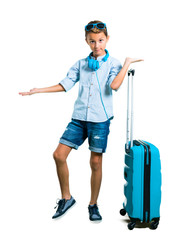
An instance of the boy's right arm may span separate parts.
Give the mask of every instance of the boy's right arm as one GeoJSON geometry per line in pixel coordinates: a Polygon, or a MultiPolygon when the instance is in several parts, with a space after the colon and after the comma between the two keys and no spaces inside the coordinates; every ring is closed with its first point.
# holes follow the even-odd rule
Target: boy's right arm
{"type": "Polygon", "coordinates": [[[50,87],[42,88],[34,88],[32,89],[28,92],[20,92],[19,94],[23,96],[30,95],[37,93],[43,93],[56,92],[60,92],[65,91],[64,87],[60,84],[55,85],[50,87]]]}

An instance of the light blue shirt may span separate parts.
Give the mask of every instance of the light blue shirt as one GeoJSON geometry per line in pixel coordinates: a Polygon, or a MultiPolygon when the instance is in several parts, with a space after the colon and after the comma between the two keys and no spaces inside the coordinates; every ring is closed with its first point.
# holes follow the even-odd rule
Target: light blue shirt
{"type": "MultiPolygon", "coordinates": [[[[106,62],[101,62],[101,66],[97,71],[98,79],[100,84],[100,88],[97,79],[96,72],[92,70],[88,67],[88,60],[87,58],[77,61],[70,69],[66,76],[60,83],[64,88],[66,92],[72,88],[79,81],[79,88],[78,97],[75,102],[73,114],[71,118],[84,121],[97,122],[103,122],[107,120],[107,117],[105,111],[106,110],[109,119],[113,117],[113,106],[112,89],[110,86],[112,82],[119,72],[122,67],[119,61],[113,57],[109,56],[106,62]],[[102,95],[103,105],[101,100],[102,95]],[[101,96],[100,95],[100,90],[101,88],[101,96]]],[[[99,61],[101,61],[104,56],[101,56],[96,59],[99,61]]]]}

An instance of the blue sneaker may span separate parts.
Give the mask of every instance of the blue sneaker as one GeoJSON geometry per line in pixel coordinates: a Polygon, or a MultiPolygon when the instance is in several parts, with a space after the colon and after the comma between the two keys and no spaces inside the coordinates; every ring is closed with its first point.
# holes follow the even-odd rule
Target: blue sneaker
{"type": "Polygon", "coordinates": [[[52,219],[58,218],[59,217],[63,215],[70,207],[74,205],[76,201],[75,200],[71,195],[71,198],[68,200],[64,199],[60,199],[57,203],[57,206],[55,208],[57,207],[56,213],[53,215],[52,219]]]}
{"type": "Polygon", "coordinates": [[[88,206],[89,214],[89,219],[92,221],[101,221],[102,219],[101,214],[100,216],[99,210],[97,204],[93,204],[95,205],[90,205],[88,206]]]}

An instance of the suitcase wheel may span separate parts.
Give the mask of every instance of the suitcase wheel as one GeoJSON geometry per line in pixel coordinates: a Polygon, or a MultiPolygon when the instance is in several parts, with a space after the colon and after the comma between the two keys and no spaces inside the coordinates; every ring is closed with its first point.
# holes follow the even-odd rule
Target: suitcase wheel
{"type": "Polygon", "coordinates": [[[159,221],[152,221],[150,225],[150,229],[154,230],[157,229],[158,225],[159,225],[159,221]]]}
{"type": "Polygon", "coordinates": [[[136,224],[135,222],[130,222],[128,225],[128,229],[131,230],[133,230],[136,224]]]}
{"type": "Polygon", "coordinates": [[[126,215],[126,210],[125,209],[121,209],[120,212],[121,215],[124,216],[126,215]]]}

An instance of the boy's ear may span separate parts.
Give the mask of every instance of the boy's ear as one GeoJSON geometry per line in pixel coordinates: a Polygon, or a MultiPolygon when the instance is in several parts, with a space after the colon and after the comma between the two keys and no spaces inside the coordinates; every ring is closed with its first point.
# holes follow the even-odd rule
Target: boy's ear
{"type": "Polygon", "coordinates": [[[107,43],[110,37],[108,34],[107,39],[107,43]]]}
{"type": "Polygon", "coordinates": [[[87,39],[86,37],[85,40],[88,45],[87,39]]]}

